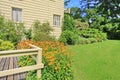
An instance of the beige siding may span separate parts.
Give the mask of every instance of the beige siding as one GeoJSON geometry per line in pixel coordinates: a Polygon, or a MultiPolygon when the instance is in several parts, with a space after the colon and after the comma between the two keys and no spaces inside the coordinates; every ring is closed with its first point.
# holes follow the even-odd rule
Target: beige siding
{"type": "Polygon", "coordinates": [[[34,21],[34,20],[38,20],[42,23],[48,21],[53,28],[55,30],[52,33],[52,35],[56,36],[58,38],[61,32],[61,26],[62,24],[59,26],[53,26],[53,16],[54,14],[62,16],[61,17],[61,21],[60,19],[61,23],[62,23],[62,21],[64,13],[64,0],[1,0],[0,3],[0,13],[4,15],[5,17],[6,18],[11,20],[12,18],[12,7],[19,8],[23,9],[22,10],[22,22],[25,24],[26,28],[30,28],[34,21]]]}

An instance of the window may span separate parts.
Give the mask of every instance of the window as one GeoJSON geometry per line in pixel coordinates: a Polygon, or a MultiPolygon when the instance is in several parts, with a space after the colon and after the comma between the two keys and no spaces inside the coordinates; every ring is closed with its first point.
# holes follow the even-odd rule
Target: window
{"type": "Polygon", "coordinates": [[[16,8],[12,8],[12,20],[15,22],[21,22],[22,20],[22,9],[16,8]]]}
{"type": "Polygon", "coordinates": [[[58,15],[54,15],[53,18],[53,25],[56,26],[60,26],[60,16],[58,15]]]}

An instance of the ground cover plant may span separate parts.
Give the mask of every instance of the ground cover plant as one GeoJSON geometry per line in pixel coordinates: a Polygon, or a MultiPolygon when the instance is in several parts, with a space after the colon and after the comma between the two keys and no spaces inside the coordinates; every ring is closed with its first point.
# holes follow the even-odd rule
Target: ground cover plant
{"type": "Polygon", "coordinates": [[[4,41],[0,39],[0,51],[9,50],[13,50],[14,48],[13,42],[12,44],[10,41],[4,41]]]}
{"type": "MultiPolygon", "coordinates": [[[[42,75],[41,80],[73,80],[72,72],[71,67],[71,62],[70,53],[69,53],[65,50],[68,48],[61,43],[59,42],[53,42],[49,41],[45,42],[47,41],[41,42],[35,42],[27,41],[27,43],[30,43],[35,45],[43,49],[42,56],[43,57],[42,60],[44,64],[44,68],[42,70],[42,75]]],[[[27,66],[35,64],[35,61],[30,57],[32,56],[23,56],[19,58],[19,66],[24,66],[29,65],[27,66]]],[[[32,71],[28,73],[27,80],[36,80],[36,72],[34,71],[32,71]]],[[[21,49],[30,48],[28,47],[30,46],[26,45],[26,41],[23,41],[18,44],[18,48],[21,49]]]]}
{"type": "Polygon", "coordinates": [[[74,56],[72,57],[73,61],[72,66],[73,64],[73,69],[74,79],[72,80],[120,80],[120,59],[119,61],[120,57],[120,41],[118,40],[114,41],[116,40],[109,40],[102,42],[98,43],[83,45],[81,45],[69,46],[69,51],[75,53],[73,54],[74,56]]]}

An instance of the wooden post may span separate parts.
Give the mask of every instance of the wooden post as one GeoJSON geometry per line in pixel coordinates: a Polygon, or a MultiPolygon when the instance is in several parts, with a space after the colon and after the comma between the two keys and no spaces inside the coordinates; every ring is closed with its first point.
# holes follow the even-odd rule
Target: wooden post
{"type": "MultiPolygon", "coordinates": [[[[42,49],[38,48],[37,60],[37,64],[38,64],[42,63],[42,49]]],[[[37,70],[37,78],[40,79],[41,75],[41,69],[37,70]]]]}

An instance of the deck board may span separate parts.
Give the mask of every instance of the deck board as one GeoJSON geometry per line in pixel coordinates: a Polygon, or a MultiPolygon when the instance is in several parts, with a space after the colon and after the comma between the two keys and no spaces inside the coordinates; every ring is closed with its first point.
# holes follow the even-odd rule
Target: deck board
{"type": "Polygon", "coordinates": [[[2,58],[0,65],[0,71],[2,71],[6,60],[6,58],[2,58]]]}
{"type": "MultiPolygon", "coordinates": [[[[9,64],[8,68],[9,66],[9,69],[13,69],[14,68],[13,65],[13,58],[10,58],[9,64]]],[[[13,80],[13,75],[9,75],[7,78],[7,80],[13,80]]]]}
{"type": "MultiPolygon", "coordinates": [[[[1,63],[1,64],[0,67],[1,65],[1,70],[7,70],[8,69],[8,65],[9,61],[8,63],[8,58],[4,58],[4,60],[3,58],[1,62],[5,61],[3,62],[5,63],[1,63]]],[[[6,80],[8,78],[6,77],[2,77],[0,80],[6,80]]]]}
{"type": "MultiPolygon", "coordinates": [[[[15,64],[17,61],[18,63],[18,59],[19,58],[15,57],[14,60],[14,68],[18,68],[18,64],[15,64]]],[[[14,80],[20,80],[20,74],[15,74],[14,76],[14,80]]]]}
{"type": "MultiPolygon", "coordinates": [[[[3,58],[1,59],[0,57],[0,71],[8,70],[9,69],[18,68],[18,58],[16,57],[12,58],[3,58]]],[[[21,73],[17,74],[11,75],[4,77],[0,77],[0,80],[25,80],[26,76],[26,73],[21,73]]]]}

